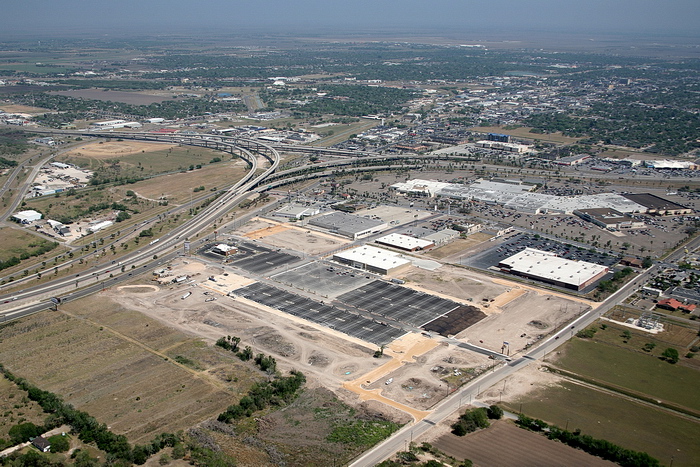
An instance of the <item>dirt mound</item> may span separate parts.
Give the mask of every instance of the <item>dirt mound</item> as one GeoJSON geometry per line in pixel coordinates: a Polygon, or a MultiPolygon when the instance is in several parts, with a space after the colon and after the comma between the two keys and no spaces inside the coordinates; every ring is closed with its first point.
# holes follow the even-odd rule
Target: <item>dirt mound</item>
{"type": "Polygon", "coordinates": [[[331,360],[327,355],[317,352],[312,352],[311,356],[308,359],[308,364],[311,365],[323,368],[329,365],[331,360]]]}
{"type": "Polygon", "coordinates": [[[550,325],[544,322],[537,320],[533,320],[527,323],[528,325],[541,330],[546,329],[550,327],[550,325]]]}
{"type": "Polygon", "coordinates": [[[253,334],[254,339],[256,344],[266,348],[270,351],[283,357],[290,357],[297,354],[296,346],[291,342],[282,337],[283,336],[270,328],[263,327],[260,333],[253,334]]]}

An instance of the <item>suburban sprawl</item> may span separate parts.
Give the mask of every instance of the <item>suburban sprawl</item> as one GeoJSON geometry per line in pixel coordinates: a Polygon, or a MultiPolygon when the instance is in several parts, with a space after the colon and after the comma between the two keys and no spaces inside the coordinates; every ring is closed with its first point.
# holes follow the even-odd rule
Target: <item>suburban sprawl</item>
{"type": "Polygon", "coordinates": [[[700,458],[700,235],[700,60],[682,52],[581,50],[552,51],[504,42],[273,39],[150,37],[129,42],[101,37],[93,40],[4,41],[0,51],[0,465],[395,466],[550,465],[695,466],[700,458]]]}

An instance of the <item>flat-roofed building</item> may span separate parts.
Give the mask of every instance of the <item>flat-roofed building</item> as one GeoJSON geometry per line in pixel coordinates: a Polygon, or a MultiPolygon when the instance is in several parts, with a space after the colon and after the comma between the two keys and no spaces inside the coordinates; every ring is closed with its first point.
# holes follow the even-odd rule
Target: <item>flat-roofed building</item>
{"type": "Polygon", "coordinates": [[[320,210],[316,207],[303,206],[295,204],[289,204],[276,211],[274,214],[275,216],[300,219],[303,217],[307,217],[319,214],[320,210]]]}
{"type": "Polygon", "coordinates": [[[16,220],[23,224],[28,224],[35,221],[42,219],[42,214],[34,210],[24,210],[26,211],[21,211],[14,214],[11,217],[16,220]]]}
{"type": "Polygon", "coordinates": [[[585,161],[591,158],[591,156],[586,154],[579,154],[577,155],[566,156],[554,161],[554,164],[567,166],[571,166],[580,164],[585,161]]]}
{"type": "Polygon", "coordinates": [[[404,193],[410,196],[418,196],[433,197],[441,190],[450,186],[449,183],[440,182],[432,180],[413,179],[403,183],[397,183],[390,186],[390,188],[399,192],[404,193]]]}
{"type": "Polygon", "coordinates": [[[380,232],[388,227],[384,221],[366,218],[342,212],[334,212],[329,214],[323,215],[309,220],[309,224],[313,225],[352,239],[360,238],[375,233],[380,232]]]}
{"type": "Polygon", "coordinates": [[[411,265],[411,261],[401,256],[400,254],[374,247],[366,245],[334,254],[333,259],[337,262],[382,275],[393,274],[411,265]]]}
{"type": "Polygon", "coordinates": [[[624,197],[638,204],[645,206],[648,214],[664,216],[671,215],[684,215],[693,213],[693,209],[679,204],[650,193],[630,194],[623,194],[624,197]]]}
{"type": "Polygon", "coordinates": [[[587,209],[575,210],[573,213],[579,217],[603,228],[612,231],[643,228],[647,225],[643,221],[635,219],[617,210],[608,208],[594,208],[592,209],[587,209]]]}
{"type": "Polygon", "coordinates": [[[238,248],[236,247],[221,243],[223,244],[218,244],[211,249],[212,252],[220,255],[227,256],[232,255],[238,252],[238,248]]]}
{"type": "Polygon", "coordinates": [[[376,243],[408,251],[423,250],[435,246],[435,244],[429,240],[421,239],[401,234],[393,233],[379,238],[375,240],[376,243]]]}
{"type": "Polygon", "coordinates": [[[118,119],[116,120],[112,120],[100,122],[95,122],[91,125],[98,127],[112,127],[116,125],[127,123],[125,120],[118,119]]]}
{"type": "Polygon", "coordinates": [[[502,271],[574,290],[581,290],[601,279],[609,272],[608,267],[589,262],[570,260],[562,258],[551,252],[547,252],[530,248],[526,248],[522,251],[502,260],[499,265],[502,271]]]}
{"type": "Polygon", "coordinates": [[[452,241],[460,236],[460,232],[456,230],[450,229],[444,229],[426,236],[422,237],[423,240],[427,240],[431,241],[436,245],[443,245],[448,243],[452,241]]]}

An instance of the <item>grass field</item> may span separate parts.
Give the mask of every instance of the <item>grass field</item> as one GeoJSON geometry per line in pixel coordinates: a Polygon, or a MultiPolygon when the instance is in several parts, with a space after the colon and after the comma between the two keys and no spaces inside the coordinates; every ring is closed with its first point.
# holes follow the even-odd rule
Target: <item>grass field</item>
{"type": "MultiPolygon", "coordinates": [[[[695,391],[700,384],[700,372],[677,364],[673,365],[654,356],[630,351],[609,345],[603,342],[580,339],[576,338],[567,343],[562,354],[555,362],[557,366],[569,371],[619,386],[666,401],[700,411],[700,399],[695,391]]],[[[658,346],[653,350],[660,352],[658,346]]]]}
{"type": "Polygon", "coordinates": [[[52,73],[64,73],[72,69],[67,66],[47,64],[45,65],[38,65],[35,63],[5,63],[0,65],[0,71],[15,71],[25,73],[47,74],[52,73]]]}
{"type": "Polygon", "coordinates": [[[165,173],[186,170],[191,166],[208,165],[215,157],[224,161],[232,159],[229,154],[211,149],[190,147],[185,146],[181,147],[169,144],[112,141],[90,143],[62,155],[56,159],[83,168],[98,172],[103,171],[124,177],[145,177],[165,173]]]}
{"type": "Polygon", "coordinates": [[[320,128],[309,128],[309,130],[317,132],[321,135],[328,132],[332,131],[333,134],[325,137],[311,144],[311,146],[324,147],[329,147],[349,139],[351,135],[361,133],[380,124],[380,122],[376,120],[365,120],[363,119],[359,122],[344,125],[342,124],[320,128]]]}
{"type": "Polygon", "coordinates": [[[0,238],[2,238],[2,248],[0,248],[0,261],[5,261],[14,256],[20,257],[21,254],[32,250],[41,245],[51,243],[49,239],[45,239],[39,236],[30,233],[20,228],[5,227],[0,229],[0,238]]]}
{"type": "Polygon", "coordinates": [[[177,363],[173,358],[191,348],[203,347],[201,343],[142,315],[98,296],[93,296],[79,302],[65,305],[60,312],[43,312],[0,328],[0,360],[12,373],[26,378],[43,389],[59,394],[78,408],[86,411],[110,426],[114,432],[127,435],[131,442],[143,442],[163,431],[175,432],[218,414],[234,401],[239,393],[246,391],[252,380],[253,372],[236,358],[211,350],[206,359],[187,353],[201,370],[177,363]],[[237,381],[226,381],[209,372],[213,367],[237,376],[237,381]]]}
{"type": "Polygon", "coordinates": [[[191,196],[196,197],[205,193],[193,193],[193,188],[204,186],[206,192],[216,188],[220,188],[238,181],[248,172],[247,166],[242,162],[237,162],[224,162],[208,165],[196,170],[165,175],[124,186],[124,190],[131,190],[146,198],[157,200],[164,196],[171,202],[178,204],[189,201],[191,196]]]}
{"type": "MultiPolygon", "coordinates": [[[[600,330],[596,334],[596,340],[608,342],[616,345],[623,344],[623,340],[621,334],[623,330],[628,330],[634,336],[624,345],[635,349],[639,349],[647,342],[655,342],[659,346],[666,345],[665,348],[670,345],[678,347],[679,351],[689,347],[698,341],[699,324],[695,324],[681,325],[669,320],[662,320],[664,327],[664,332],[655,335],[639,330],[612,323],[607,323],[609,327],[607,330],[600,330]]],[[[641,315],[640,310],[617,306],[607,316],[613,320],[622,322],[631,317],[636,318],[641,315]]],[[[687,318],[688,314],[678,313],[673,315],[687,318]]],[[[653,310],[663,314],[667,314],[665,310],[653,310]]]]}
{"type": "MultiPolygon", "coordinates": [[[[674,466],[695,466],[700,455],[700,445],[697,440],[700,433],[700,424],[653,408],[564,381],[561,385],[540,390],[522,399],[522,413],[570,430],[581,429],[583,433],[610,441],[626,448],[645,452],[658,459],[666,466],[674,456],[674,466]]],[[[520,404],[514,404],[507,409],[518,412],[520,404]]]]}
{"type": "Polygon", "coordinates": [[[22,423],[30,422],[36,425],[43,425],[47,416],[38,404],[28,399],[25,392],[16,387],[15,383],[12,382],[3,377],[0,377],[0,450],[3,446],[3,441],[8,439],[8,433],[12,426],[22,423]]]}

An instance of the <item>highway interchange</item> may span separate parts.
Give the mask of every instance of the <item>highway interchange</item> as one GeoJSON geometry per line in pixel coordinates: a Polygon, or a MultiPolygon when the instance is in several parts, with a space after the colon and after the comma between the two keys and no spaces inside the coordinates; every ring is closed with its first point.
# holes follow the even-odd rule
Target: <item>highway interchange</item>
{"type": "MultiPolygon", "coordinates": [[[[317,148],[309,149],[315,153],[326,151],[331,155],[348,157],[346,161],[336,161],[316,166],[316,173],[305,173],[303,168],[278,172],[280,157],[278,150],[269,145],[250,139],[203,135],[197,136],[156,135],[127,133],[123,134],[87,133],[69,133],[75,135],[159,141],[208,147],[237,154],[250,165],[250,170],[244,178],[218,193],[218,197],[189,221],[137,251],[121,257],[118,261],[108,261],[94,267],[80,277],[70,276],[57,279],[35,286],[28,285],[21,291],[0,296],[0,303],[5,303],[0,322],[8,321],[55,306],[50,297],[60,297],[62,301],[75,300],[114,285],[166,262],[181,254],[181,247],[186,239],[193,239],[255,191],[263,191],[294,180],[326,175],[324,171],[340,166],[362,165],[356,170],[377,168],[376,164],[396,157],[317,148]],[[266,159],[266,167],[260,167],[260,158],[266,159]]],[[[589,325],[614,306],[620,304],[661,266],[655,264],[597,306],[587,311],[526,354],[513,361],[500,360],[502,364],[454,392],[434,407],[430,416],[415,423],[409,424],[355,460],[351,465],[357,467],[374,465],[386,459],[448,417],[461,407],[475,399],[484,391],[533,362],[542,359],[575,335],[576,331],[589,325]]],[[[50,159],[49,157],[36,162],[33,172],[21,188],[22,192],[3,216],[3,220],[15,209],[40,167],[50,159]]],[[[24,167],[19,165],[2,188],[3,193],[24,167]]],[[[692,251],[700,245],[700,239],[696,238],[684,247],[692,251]]],[[[680,247],[667,258],[668,263],[678,258],[683,252],[680,247]]],[[[15,281],[0,288],[16,287],[20,281],[15,281]]],[[[299,151],[297,146],[283,149],[299,151]]],[[[29,282],[33,276],[24,279],[29,282]]],[[[475,352],[481,349],[469,348],[475,352]]]]}

